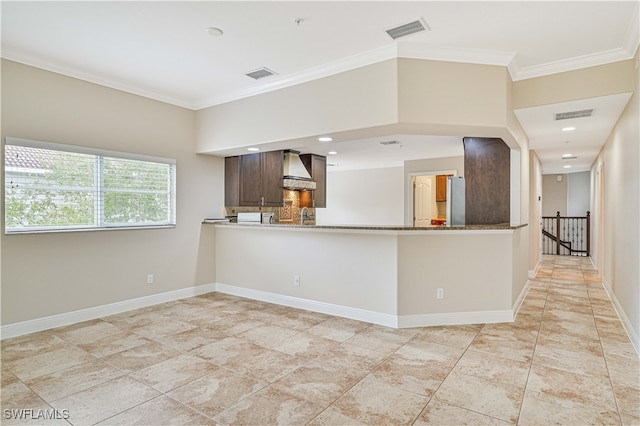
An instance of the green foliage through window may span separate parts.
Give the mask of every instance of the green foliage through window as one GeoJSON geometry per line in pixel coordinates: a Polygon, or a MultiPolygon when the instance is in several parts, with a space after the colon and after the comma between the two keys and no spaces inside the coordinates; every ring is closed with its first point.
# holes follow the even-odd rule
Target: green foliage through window
{"type": "Polygon", "coordinates": [[[113,154],[105,155],[101,152],[92,153],[90,149],[77,148],[78,152],[67,146],[7,138],[5,149],[5,229],[7,233],[26,231],[139,226],[175,225],[175,162],[171,160],[158,161],[134,158],[120,157],[113,154]]]}

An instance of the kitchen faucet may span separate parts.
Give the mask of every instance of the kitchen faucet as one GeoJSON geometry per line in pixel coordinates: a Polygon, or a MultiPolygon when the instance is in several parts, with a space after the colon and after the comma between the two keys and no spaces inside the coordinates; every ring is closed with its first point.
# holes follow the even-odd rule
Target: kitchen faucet
{"type": "Polygon", "coordinates": [[[300,224],[303,225],[304,223],[305,217],[308,217],[308,209],[307,207],[303,207],[301,210],[300,224]]]}

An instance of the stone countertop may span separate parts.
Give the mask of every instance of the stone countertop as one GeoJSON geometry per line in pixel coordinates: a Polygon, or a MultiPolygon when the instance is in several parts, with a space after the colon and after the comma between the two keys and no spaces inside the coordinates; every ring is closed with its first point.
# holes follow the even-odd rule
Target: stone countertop
{"type": "Polygon", "coordinates": [[[432,231],[436,232],[441,231],[470,231],[493,230],[516,230],[527,226],[527,224],[514,225],[506,224],[478,225],[456,226],[449,227],[443,226],[420,227],[406,226],[363,225],[304,225],[288,223],[272,224],[250,223],[235,223],[203,220],[203,224],[211,224],[223,226],[258,227],[267,228],[281,228],[316,229],[339,230],[360,230],[383,231],[432,231]]]}

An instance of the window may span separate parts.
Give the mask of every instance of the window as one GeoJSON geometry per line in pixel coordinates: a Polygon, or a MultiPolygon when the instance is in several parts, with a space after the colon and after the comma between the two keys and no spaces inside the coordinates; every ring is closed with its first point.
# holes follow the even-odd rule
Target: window
{"type": "Polygon", "coordinates": [[[12,138],[6,138],[5,151],[5,232],[9,234],[22,232],[157,226],[170,226],[176,224],[175,191],[175,160],[98,150],[87,148],[12,138]]]}

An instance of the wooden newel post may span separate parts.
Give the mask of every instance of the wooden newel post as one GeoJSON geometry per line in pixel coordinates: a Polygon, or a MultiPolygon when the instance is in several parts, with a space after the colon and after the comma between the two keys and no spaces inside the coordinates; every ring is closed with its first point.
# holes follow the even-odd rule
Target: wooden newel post
{"type": "Polygon", "coordinates": [[[560,213],[561,212],[557,211],[556,222],[556,230],[555,234],[556,248],[556,255],[560,255],[560,213]]]}
{"type": "Polygon", "coordinates": [[[586,216],[586,254],[588,258],[590,255],[590,211],[587,211],[586,216]]]}

